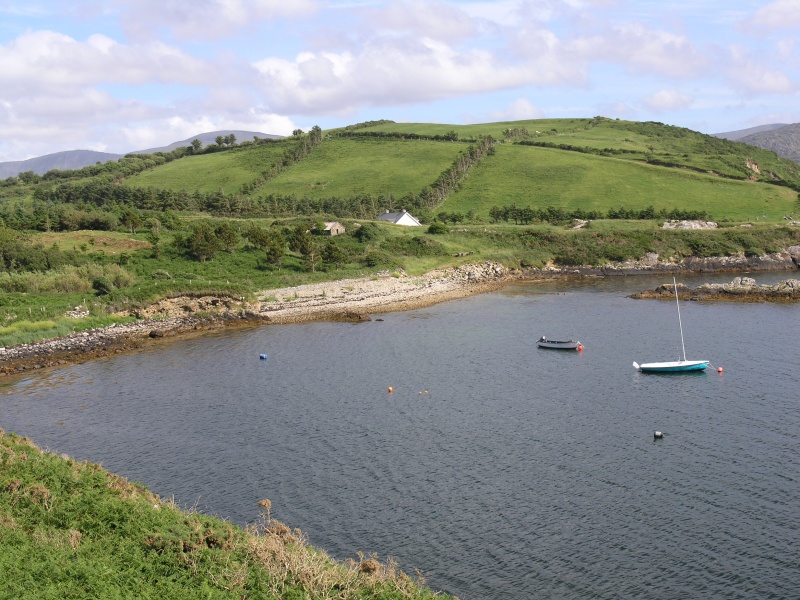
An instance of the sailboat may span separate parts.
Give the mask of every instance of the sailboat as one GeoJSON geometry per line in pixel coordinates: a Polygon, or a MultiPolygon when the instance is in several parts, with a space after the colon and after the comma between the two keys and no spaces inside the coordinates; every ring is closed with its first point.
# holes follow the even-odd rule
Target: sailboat
{"type": "Polygon", "coordinates": [[[698,360],[690,361],[686,359],[686,355],[685,348],[677,288],[677,284],[674,277],[673,278],[680,332],[683,355],[683,360],[668,362],[645,363],[641,365],[634,361],[632,366],[639,371],[644,372],[667,373],[679,373],[693,371],[700,371],[706,369],[709,365],[709,360],[698,360]]]}

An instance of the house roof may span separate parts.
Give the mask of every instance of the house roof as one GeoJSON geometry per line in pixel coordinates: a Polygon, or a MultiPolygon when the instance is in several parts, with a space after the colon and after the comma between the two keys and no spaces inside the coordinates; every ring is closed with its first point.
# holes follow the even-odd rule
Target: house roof
{"type": "Polygon", "coordinates": [[[418,219],[409,213],[405,209],[399,212],[392,212],[386,211],[377,217],[377,219],[391,222],[396,224],[402,221],[410,221],[410,223],[408,224],[421,225],[418,219]]]}

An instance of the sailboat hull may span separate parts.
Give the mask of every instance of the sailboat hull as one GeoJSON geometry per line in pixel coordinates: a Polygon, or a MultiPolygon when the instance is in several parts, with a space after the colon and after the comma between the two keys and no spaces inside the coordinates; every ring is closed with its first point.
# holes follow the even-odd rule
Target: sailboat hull
{"type": "Polygon", "coordinates": [[[641,372],[658,373],[678,373],[694,371],[701,371],[709,367],[709,361],[675,361],[671,362],[647,363],[639,365],[634,362],[634,367],[641,372]]]}

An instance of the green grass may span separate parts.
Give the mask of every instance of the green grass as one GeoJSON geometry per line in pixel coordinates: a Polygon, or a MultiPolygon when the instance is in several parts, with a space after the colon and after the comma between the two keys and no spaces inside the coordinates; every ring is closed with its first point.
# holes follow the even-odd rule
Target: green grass
{"type": "MultiPolygon", "coordinates": [[[[134,319],[130,317],[117,317],[109,315],[102,315],[75,319],[63,317],[59,317],[34,321],[28,320],[12,321],[5,325],[0,327],[0,347],[8,347],[35,342],[44,339],[49,339],[66,336],[72,333],[103,327],[116,323],[132,322],[134,319]]],[[[6,316],[14,313],[0,312],[6,316]]],[[[25,315],[23,310],[23,319],[25,315]]]]}
{"type": "Polygon", "coordinates": [[[690,171],[655,166],[613,158],[602,157],[548,148],[504,144],[497,147],[495,155],[486,158],[479,168],[472,171],[461,189],[446,200],[439,210],[465,213],[473,209],[478,217],[488,220],[490,207],[515,204],[519,207],[545,208],[551,206],[572,210],[579,208],[604,212],[613,207],[637,208],[641,209],[651,205],[658,209],[704,210],[717,220],[744,221],[763,220],[776,222],[794,211],[798,193],[788,188],[760,183],[737,181],[690,171]]]}
{"type": "MultiPolygon", "coordinates": [[[[258,196],[272,195],[316,198],[351,197],[360,195],[393,196],[398,199],[409,192],[416,193],[433,183],[441,172],[445,170],[466,147],[464,143],[444,142],[328,138],[306,159],[288,169],[269,181],[258,192],[258,196]]],[[[379,205],[377,213],[385,207],[379,205]]]]}
{"type": "Polygon", "coordinates": [[[212,193],[222,191],[226,194],[236,193],[242,185],[250,183],[280,158],[283,153],[293,142],[287,140],[233,149],[216,153],[185,157],[128,178],[124,181],[124,185],[147,188],[149,187],[180,191],[212,193]]]}
{"type": "Polygon", "coordinates": [[[0,430],[0,560],[0,597],[17,599],[66,598],[278,599],[325,598],[359,599],[380,598],[385,600],[441,597],[398,570],[391,560],[381,563],[371,556],[338,562],[306,543],[304,534],[270,518],[270,501],[260,501],[261,515],[247,530],[218,518],[179,508],[172,502],[161,499],[141,485],[109,473],[97,465],[42,451],[26,438],[0,430]]]}

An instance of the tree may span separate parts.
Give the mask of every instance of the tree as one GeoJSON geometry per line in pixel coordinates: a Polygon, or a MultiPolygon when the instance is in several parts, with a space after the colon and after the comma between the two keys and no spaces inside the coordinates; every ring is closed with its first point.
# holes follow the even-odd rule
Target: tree
{"type": "Polygon", "coordinates": [[[215,137],[215,141],[218,146],[221,147],[222,147],[225,141],[224,137],[221,135],[219,135],[215,137]]]}
{"type": "Polygon", "coordinates": [[[191,143],[191,148],[193,153],[199,153],[202,149],[202,143],[199,139],[195,138],[191,143]]]}
{"type": "Polygon", "coordinates": [[[213,257],[220,248],[220,243],[214,231],[207,222],[201,222],[192,226],[192,230],[186,240],[186,246],[187,250],[191,256],[203,262],[213,257]]]}
{"type": "Polygon", "coordinates": [[[303,136],[303,130],[298,128],[294,130],[293,129],[292,136],[297,137],[303,136]]]}
{"type": "Polygon", "coordinates": [[[317,245],[309,233],[303,239],[299,251],[302,257],[303,262],[307,269],[314,273],[321,259],[321,254],[317,245]]]}
{"type": "Polygon", "coordinates": [[[133,234],[135,234],[138,227],[142,226],[142,219],[139,211],[132,207],[126,207],[123,211],[121,218],[122,224],[133,234]]]}
{"type": "Polygon", "coordinates": [[[348,254],[332,239],[328,239],[327,242],[322,251],[322,260],[325,264],[334,266],[337,269],[348,262],[348,254]]]}
{"type": "Polygon", "coordinates": [[[285,245],[281,236],[279,235],[274,235],[269,238],[265,249],[266,259],[267,263],[272,267],[280,269],[285,252],[285,245]]]}
{"type": "Polygon", "coordinates": [[[239,241],[239,237],[237,232],[233,226],[228,222],[224,221],[216,227],[214,232],[218,240],[221,247],[228,252],[232,252],[235,248],[239,241]]]}

